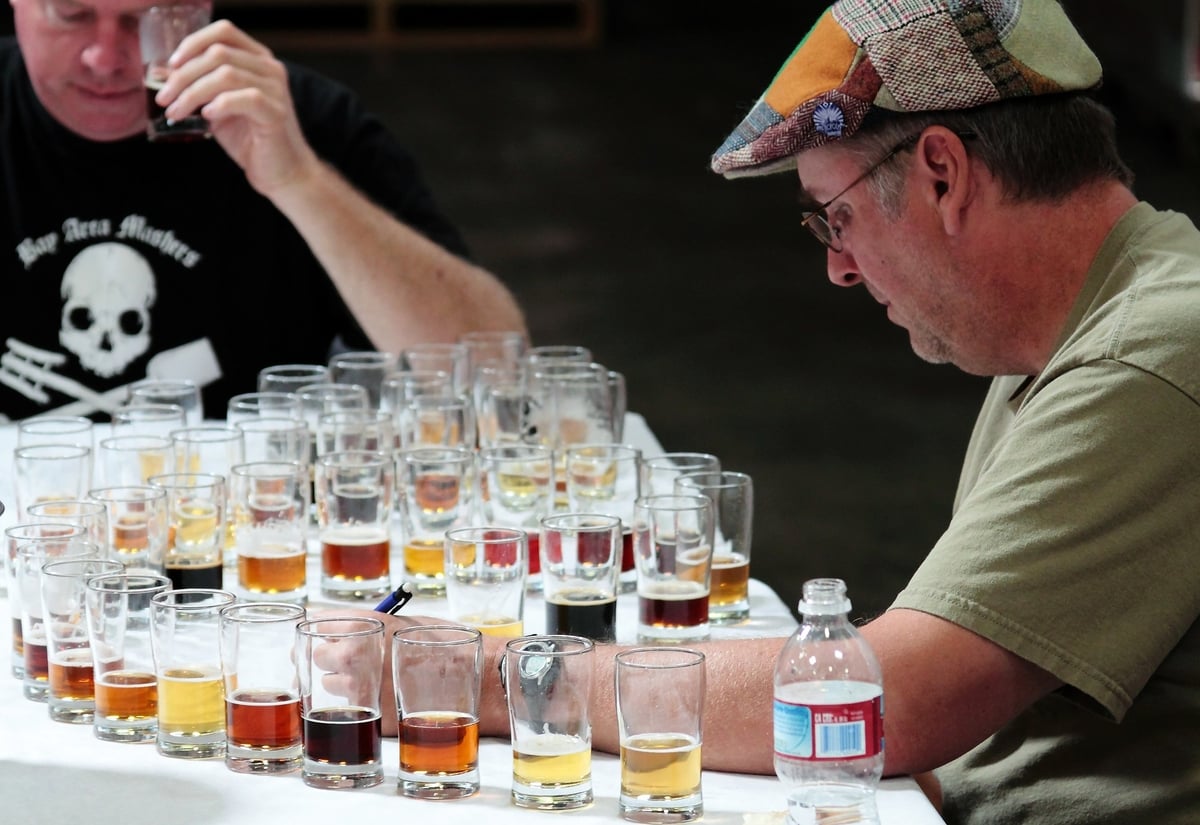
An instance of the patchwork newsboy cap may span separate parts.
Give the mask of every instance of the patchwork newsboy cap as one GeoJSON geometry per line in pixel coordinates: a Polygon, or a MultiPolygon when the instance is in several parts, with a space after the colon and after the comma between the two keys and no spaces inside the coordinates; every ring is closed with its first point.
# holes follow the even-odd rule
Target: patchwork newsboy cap
{"type": "Polygon", "coordinates": [[[712,170],[730,177],[766,174],[791,168],[794,154],[853,135],[868,118],[882,113],[966,109],[1010,98],[1092,89],[1101,83],[1101,65],[1066,16],[1058,0],[840,0],[826,10],[788,58],[748,115],[712,157],[712,170]]]}

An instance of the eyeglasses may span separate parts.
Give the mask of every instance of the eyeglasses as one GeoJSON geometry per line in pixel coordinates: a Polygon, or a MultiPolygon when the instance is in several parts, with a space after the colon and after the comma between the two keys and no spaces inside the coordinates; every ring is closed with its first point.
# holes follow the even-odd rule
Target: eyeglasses
{"type": "MultiPolygon", "coordinates": [[[[840,237],[840,230],[831,224],[827,212],[828,207],[870,176],[899,153],[915,144],[922,133],[918,133],[905,138],[834,196],[812,210],[803,211],[801,224],[822,244],[835,252],[841,252],[843,248],[840,237]]],[[[967,131],[955,132],[962,140],[976,137],[975,133],[967,131]]]]}

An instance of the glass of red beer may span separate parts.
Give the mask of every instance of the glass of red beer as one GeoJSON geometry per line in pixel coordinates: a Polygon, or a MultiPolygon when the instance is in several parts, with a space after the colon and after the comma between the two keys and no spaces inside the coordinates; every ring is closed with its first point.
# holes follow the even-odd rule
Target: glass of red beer
{"type": "Polygon", "coordinates": [[[703,640],[709,637],[709,599],[714,536],[713,502],[705,495],[656,495],[642,497],[635,502],[633,530],[634,550],[637,569],[638,621],[638,642],[645,644],[668,644],[703,640]]]}
{"type": "Polygon", "coordinates": [[[316,464],[314,486],[321,545],[321,594],[327,597],[359,601],[376,599],[390,592],[390,531],[394,478],[394,464],[390,453],[371,451],[343,451],[320,456],[316,464]]]}

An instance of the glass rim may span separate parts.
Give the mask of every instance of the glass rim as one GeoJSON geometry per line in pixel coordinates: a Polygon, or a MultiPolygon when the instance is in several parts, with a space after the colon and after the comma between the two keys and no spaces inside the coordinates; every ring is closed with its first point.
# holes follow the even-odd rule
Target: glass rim
{"type": "Polygon", "coordinates": [[[424,646],[439,647],[482,643],[482,632],[477,628],[460,625],[440,624],[433,625],[412,625],[392,631],[391,637],[393,641],[416,646],[424,646]],[[453,639],[430,639],[408,638],[410,634],[415,636],[423,632],[436,632],[450,634],[459,634],[461,638],[453,639]]]}
{"type": "Polygon", "coordinates": [[[141,502],[159,499],[163,499],[168,495],[165,487],[146,484],[144,485],[116,485],[89,489],[87,495],[102,503],[111,502],[141,502]]]}
{"type": "Polygon", "coordinates": [[[584,442],[564,446],[561,450],[568,461],[577,454],[583,454],[587,450],[604,450],[619,453],[613,460],[628,460],[632,458],[642,461],[642,453],[641,449],[631,444],[614,442],[584,442]]]}
{"type": "Polygon", "coordinates": [[[324,616],[319,618],[307,619],[299,622],[296,627],[296,633],[310,638],[348,638],[363,637],[381,633],[385,627],[384,622],[378,619],[368,617],[348,616],[324,616]],[[357,624],[361,628],[357,630],[333,631],[319,630],[319,625],[332,623],[357,624]]]}
{"type": "Polygon", "coordinates": [[[110,573],[117,573],[125,569],[123,563],[118,560],[86,556],[74,556],[51,559],[42,564],[40,570],[42,574],[65,578],[85,576],[89,579],[93,576],[106,575],[110,573]],[[55,571],[49,568],[66,568],[73,565],[109,565],[112,569],[108,571],[99,571],[93,574],[77,572],[72,573],[55,571]]]}
{"type": "Polygon", "coordinates": [[[710,490],[743,489],[752,486],[752,477],[747,473],[736,471],[702,471],[698,471],[681,473],[673,480],[677,483],[683,482],[684,486],[710,490]],[[707,483],[701,484],[696,480],[703,477],[719,477],[721,481],[714,483],[707,483]]]}
{"type": "Polygon", "coordinates": [[[162,448],[167,449],[171,447],[173,443],[169,437],[147,433],[129,433],[127,434],[114,435],[101,439],[100,444],[101,448],[112,450],[128,450],[162,448]],[[144,442],[141,447],[125,446],[125,442],[144,442]]]}
{"type": "Polygon", "coordinates": [[[171,589],[173,582],[165,575],[146,572],[131,572],[127,570],[123,572],[103,573],[89,578],[86,584],[87,588],[97,592],[123,594],[155,592],[164,592],[171,589]],[[123,581],[131,585],[124,587],[109,587],[99,586],[109,583],[123,581]],[[135,581],[153,582],[151,586],[132,586],[135,581]]]}
{"type": "Polygon", "coordinates": [[[93,499],[87,498],[85,499],[65,499],[35,502],[25,508],[26,514],[49,515],[60,515],[64,517],[83,514],[79,513],[48,513],[42,514],[41,511],[48,508],[61,507],[68,504],[73,505],[88,505],[95,508],[94,513],[107,512],[104,502],[93,499]]]}
{"type": "Polygon", "coordinates": [[[64,443],[41,443],[20,446],[15,448],[13,454],[15,458],[33,458],[53,460],[76,460],[91,454],[92,448],[83,445],[64,443]],[[42,452],[61,453],[48,455],[36,455],[42,452]]]}
{"type": "Polygon", "coordinates": [[[265,460],[239,463],[230,467],[231,474],[244,478],[268,479],[279,478],[288,478],[300,476],[307,481],[308,475],[306,465],[298,461],[271,461],[265,460]],[[267,468],[274,468],[268,473],[267,468]]]}
{"type": "Polygon", "coordinates": [[[547,529],[561,530],[566,529],[575,532],[597,533],[622,528],[623,521],[620,517],[609,514],[580,512],[552,513],[539,519],[539,525],[547,529]],[[598,523],[586,524],[575,524],[568,527],[564,525],[560,526],[557,522],[577,521],[588,520],[598,523]]]}
{"type": "Polygon", "coordinates": [[[701,651],[684,647],[673,647],[661,646],[641,646],[627,649],[615,654],[614,661],[617,665],[632,668],[662,670],[684,668],[698,665],[706,662],[706,655],[701,651]],[[657,659],[667,659],[676,658],[680,661],[648,662],[635,660],[646,655],[653,656],[657,659]]]}
{"type": "Polygon", "coordinates": [[[59,541],[83,538],[89,533],[86,527],[68,522],[23,522],[9,526],[4,529],[4,536],[12,541],[31,541],[35,542],[46,541],[59,541]],[[20,535],[20,531],[34,528],[63,527],[70,529],[50,535],[20,535]]]}
{"type": "Polygon", "coordinates": [[[488,545],[506,543],[523,540],[528,543],[529,532],[520,528],[497,525],[477,525],[452,528],[445,530],[445,542],[467,542],[466,535],[480,534],[478,538],[470,538],[471,543],[488,545]],[[460,538],[450,534],[458,534],[465,537],[460,538]],[[500,536],[495,533],[507,533],[508,535],[500,536]]]}
{"type": "Polygon", "coordinates": [[[218,474],[194,472],[174,472],[150,476],[147,480],[148,484],[166,490],[195,489],[211,489],[223,487],[225,483],[224,477],[218,474]],[[187,483],[188,479],[192,480],[196,483],[187,483]]]}
{"type": "Polygon", "coordinates": [[[223,620],[246,624],[272,624],[305,619],[308,611],[304,605],[283,602],[261,601],[250,602],[235,602],[221,608],[218,613],[223,620]],[[236,615],[244,611],[253,615],[242,616],[236,615]],[[269,615],[273,612],[279,615],[269,615]]]}
{"type": "Polygon", "coordinates": [[[42,424],[60,424],[65,425],[69,423],[77,425],[75,429],[68,429],[54,430],[55,433],[68,434],[92,430],[95,424],[92,420],[82,416],[60,416],[49,415],[45,416],[35,416],[18,421],[18,431],[31,433],[36,432],[28,427],[42,424]]]}
{"type": "Polygon", "coordinates": [[[509,640],[505,644],[505,655],[511,653],[519,655],[555,658],[585,654],[595,650],[596,642],[589,638],[571,634],[539,634],[535,636],[525,636],[509,640]],[[526,651],[523,646],[534,644],[543,644],[549,640],[560,644],[565,643],[573,646],[568,649],[555,648],[548,650],[532,650],[526,651]]]}
{"type": "Polygon", "coordinates": [[[237,596],[233,592],[221,589],[211,588],[184,588],[180,589],[171,589],[157,593],[151,598],[152,604],[163,609],[185,612],[198,612],[218,610],[236,602],[237,596]],[[211,600],[204,602],[176,602],[172,600],[183,597],[195,597],[206,596],[211,600]]]}
{"type": "Polygon", "coordinates": [[[639,496],[634,502],[634,507],[649,511],[676,511],[681,512],[706,509],[712,509],[712,499],[702,494],[690,495],[671,493],[664,493],[646,496],[639,496]]]}

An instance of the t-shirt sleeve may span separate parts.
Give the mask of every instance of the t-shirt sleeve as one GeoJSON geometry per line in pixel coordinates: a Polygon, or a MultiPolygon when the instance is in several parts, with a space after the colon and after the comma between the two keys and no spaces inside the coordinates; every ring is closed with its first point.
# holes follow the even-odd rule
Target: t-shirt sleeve
{"type": "Polygon", "coordinates": [[[935,614],[981,635],[1058,676],[1066,685],[1065,692],[1120,721],[1143,686],[1190,626],[1200,606],[1200,567],[1195,556],[1200,534],[1200,469],[1193,460],[1200,451],[1200,413],[1191,398],[1160,378],[1114,360],[1099,360],[1065,372],[1028,399],[981,467],[977,482],[963,498],[949,527],[892,606],[935,614]]]}

